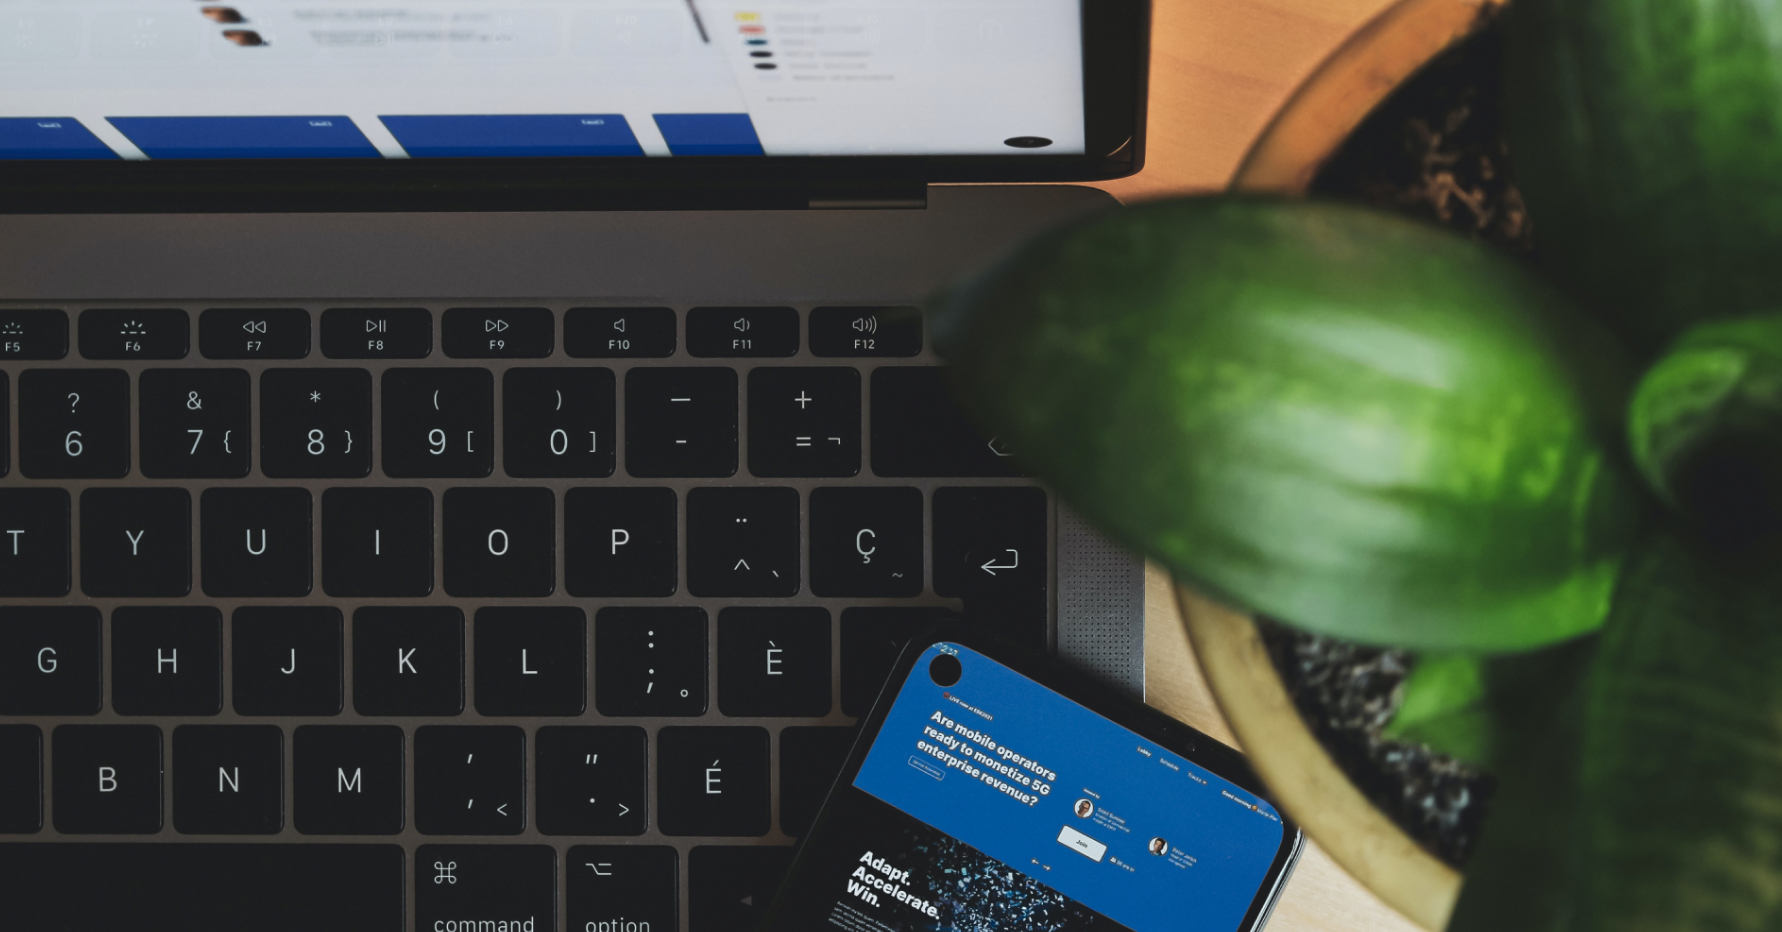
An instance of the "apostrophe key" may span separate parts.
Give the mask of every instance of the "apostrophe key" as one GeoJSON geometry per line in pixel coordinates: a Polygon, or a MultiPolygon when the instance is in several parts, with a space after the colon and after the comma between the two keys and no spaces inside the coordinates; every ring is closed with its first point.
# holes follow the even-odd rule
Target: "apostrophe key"
{"type": "Polygon", "coordinates": [[[180,309],[91,309],[81,312],[79,319],[79,340],[81,355],[88,359],[182,359],[189,353],[190,325],[188,313],[180,309]]]}
{"type": "Polygon", "coordinates": [[[433,322],[431,312],[423,308],[382,308],[376,309],[333,308],[324,310],[321,321],[321,346],[323,355],[330,358],[369,359],[411,359],[424,358],[431,354],[433,322]]]}
{"type": "Polygon", "coordinates": [[[246,309],[212,308],[201,312],[199,322],[199,342],[201,355],[210,359],[302,359],[310,354],[311,332],[310,312],[300,308],[246,309]]]}
{"type": "Polygon", "coordinates": [[[916,307],[817,307],[809,315],[810,346],[812,354],[821,357],[909,357],[919,354],[923,345],[922,314],[916,307]]]}
{"type": "Polygon", "coordinates": [[[783,357],[796,355],[799,345],[799,315],[795,309],[788,307],[696,307],[689,311],[687,317],[687,349],[695,357],[783,357]]]}
{"type": "Polygon", "coordinates": [[[424,835],[518,835],[526,825],[525,730],[516,726],[457,726],[439,725],[414,729],[415,798],[415,827],[424,835]]]}
{"type": "Polygon", "coordinates": [[[454,358],[542,358],[551,355],[555,341],[555,319],[549,308],[450,308],[443,313],[441,345],[446,356],[454,358]]]}
{"type": "Polygon", "coordinates": [[[570,356],[576,358],[656,358],[673,356],[677,345],[675,311],[665,307],[632,307],[598,308],[571,308],[564,317],[564,350],[570,356]]]}
{"type": "Polygon", "coordinates": [[[59,309],[21,309],[0,312],[0,359],[13,360],[53,360],[65,358],[68,350],[68,318],[66,312],[59,309]]]}
{"type": "Polygon", "coordinates": [[[130,378],[120,369],[31,369],[19,374],[19,470],[28,478],[122,478],[130,470],[130,378]]]}

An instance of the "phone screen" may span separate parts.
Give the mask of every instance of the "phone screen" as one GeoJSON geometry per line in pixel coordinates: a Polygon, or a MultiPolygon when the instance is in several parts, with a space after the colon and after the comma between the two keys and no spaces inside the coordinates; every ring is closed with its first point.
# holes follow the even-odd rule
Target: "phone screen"
{"type": "Polygon", "coordinates": [[[774,928],[879,932],[1029,930],[1195,930],[1234,932],[1255,918],[1260,892],[1271,892],[1284,864],[1284,843],[1293,830],[1266,800],[980,652],[948,641],[925,649],[902,685],[851,782],[836,788],[783,895],[774,928]]]}

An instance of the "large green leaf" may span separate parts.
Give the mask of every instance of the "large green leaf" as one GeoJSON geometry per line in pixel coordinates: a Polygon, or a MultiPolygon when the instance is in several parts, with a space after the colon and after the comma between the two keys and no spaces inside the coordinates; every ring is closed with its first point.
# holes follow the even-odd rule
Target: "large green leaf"
{"type": "Polygon", "coordinates": [[[1516,264],[1481,245],[1398,217],[1332,203],[1208,197],[1114,211],[1042,238],[947,298],[934,329],[964,407],[1085,514],[1120,538],[1226,600],[1341,639],[1441,650],[1509,651],[1569,638],[1598,627],[1644,499],[1621,454],[1628,375],[1618,349],[1580,319],[1571,305],[1516,264]]]}

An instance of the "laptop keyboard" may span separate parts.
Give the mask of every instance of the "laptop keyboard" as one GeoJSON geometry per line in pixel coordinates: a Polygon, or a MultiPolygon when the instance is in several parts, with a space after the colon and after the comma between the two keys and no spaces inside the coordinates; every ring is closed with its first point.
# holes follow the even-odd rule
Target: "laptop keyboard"
{"type": "Polygon", "coordinates": [[[188,928],[735,930],[749,927],[766,904],[904,640],[928,623],[956,612],[1040,648],[1050,639],[1054,514],[1049,498],[953,408],[914,309],[899,307],[388,307],[344,306],[0,308],[0,534],[0,879],[34,895],[7,907],[18,928],[138,926],[146,915],[182,916],[188,928]]]}

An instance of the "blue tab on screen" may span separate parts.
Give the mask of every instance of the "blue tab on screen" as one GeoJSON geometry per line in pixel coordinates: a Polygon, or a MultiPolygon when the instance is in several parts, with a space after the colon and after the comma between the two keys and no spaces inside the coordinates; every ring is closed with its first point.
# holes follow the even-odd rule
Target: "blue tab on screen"
{"type": "Polygon", "coordinates": [[[655,114],[654,119],[674,156],[725,155],[751,155],[760,156],[765,154],[748,113],[731,114],[655,114]]]}
{"type": "Polygon", "coordinates": [[[243,116],[239,117],[110,117],[106,119],[152,159],[378,158],[382,156],[347,116],[243,116]]]}
{"type": "Polygon", "coordinates": [[[412,158],[455,157],[575,157],[641,156],[645,155],[624,117],[616,114],[589,114],[581,115],[475,115],[383,116],[379,118],[412,158]]]}
{"type": "Polygon", "coordinates": [[[0,160],[35,159],[115,159],[120,157],[76,120],[68,117],[54,118],[0,118],[0,160]]]}

